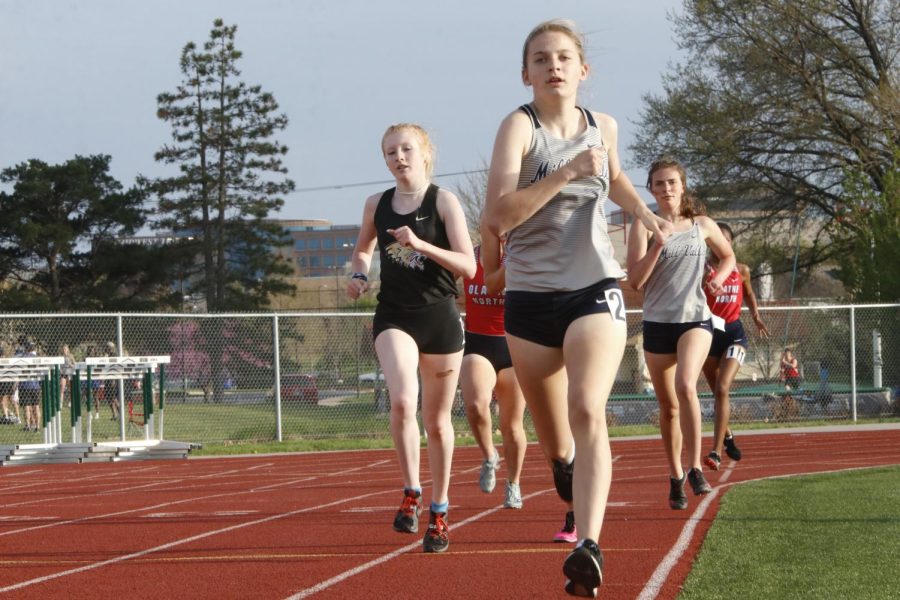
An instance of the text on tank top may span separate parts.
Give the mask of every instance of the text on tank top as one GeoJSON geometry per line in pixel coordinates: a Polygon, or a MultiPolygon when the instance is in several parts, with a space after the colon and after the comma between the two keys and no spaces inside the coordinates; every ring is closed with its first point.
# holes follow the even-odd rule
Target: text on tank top
{"type": "Polygon", "coordinates": [[[419,208],[407,214],[398,214],[393,209],[392,203],[395,187],[385,191],[379,201],[374,218],[381,260],[380,289],[377,299],[387,307],[397,309],[416,308],[439,303],[457,295],[455,276],[452,272],[423,254],[401,244],[386,230],[409,226],[418,238],[440,248],[449,250],[450,246],[444,223],[441,219],[436,206],[438,187],[432,184],[428,188],[419,208]]]}
{"type": "MultiPolygon", "coordinates": [[[[604,154],[600,175],[570,182],[532,216],[509,232],[506,248],[508,259],[506,276],[507,290],[544,292],[578,290],[608,278],[620,279],[625,274],[613,255],[613,248],[608,235],[605,207],[610,185],[608,157],[604,154]]],[[[601,133],[591,112],[579,107],[586,123],[585,131],[571,139],[559,139],[542,127],[532,105],[523,105],[520,109],[530,118],[532,129],[532,141],[522,160],[517,189],[522,189],[534,184],[570,162],[580,153],[591,147],[602,147],[601,133]]]]}
{"type": "Polygon", "coordinates": [[[470,279],[464,277],[465,303],[465,329],[470,332],[482,335],[500,336],[505,334],[504,325],[504,315],[505,295],[504,291],[494,294],[489,294],[484,283],[484,270],[480,260],[480,246],[475,248],[475,255],[477,268],[475,276],[470,279]]]}
{"type": "Polygon", "coordinates": [[[706,263],[706,245],[698,224],[695,220],[688,230],[672,234],[665,243],[661,253],[645,285],[643,317],[645,321],[665,323],[676,323],[699,322],[711,317],[702,288],[706,263]]]}
{"type": "MultiPolygon", "coordinates": [[[[741,275],[736,266],[722,284],[724,292],[719,295],[713,295],[704,286],[708,306],[713,315],[720,317],[728,324],[738,320],[743,302],[743,288],[741,275]]],[[[717,272],[714,267],[708,264],[706,281],[714,277],[717,272]]]]}

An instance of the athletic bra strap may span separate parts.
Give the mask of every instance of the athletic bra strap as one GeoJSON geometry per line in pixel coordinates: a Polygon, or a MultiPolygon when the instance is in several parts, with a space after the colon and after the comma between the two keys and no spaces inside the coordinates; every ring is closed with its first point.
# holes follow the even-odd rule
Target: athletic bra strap
{"type": "Polygon", "coordinates": [[[596,128],[597,126],[596,122],[593,115],[591,111],[581,107],[578,108],[582,111],[589,126],[596,128]]]}
{"type": "Polygon", "coordinates": [[[541,126],[538,120],[535,112],[533,108],[527,104],[522,105],[518,108],[524,112],[530,117],[534,129],[539,129],[541,126]]]}

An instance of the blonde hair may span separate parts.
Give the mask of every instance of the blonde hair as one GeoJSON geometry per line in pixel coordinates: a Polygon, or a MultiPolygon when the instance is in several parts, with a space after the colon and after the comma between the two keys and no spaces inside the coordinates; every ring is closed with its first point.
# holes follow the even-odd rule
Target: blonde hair
{"type": "Polygon", "coordinates": [[[556,32],[561,33],[569,37],[575,45],[582,64],[585,64],[584,39],[573,20],[559,18],[546,21],[537,25],[528,35],[523,46],[522,57],[522,69],[526,71],[527,63],[528,47],[533,40],[540,35],[547,32],[556,32]]]}
{"type": "Polygon", "coordinates": [[[384,142],[389,135],[402,131],[410,131],[416,134],[419,140],[423,153],[425,163],[426,173],[429,179],[432,177],[434,166],[436,151],[427,132],[422,126],[412,123],[397,123],[389,126],[384,133],[381,142],[383,154],[384,152],[384,142]]]}

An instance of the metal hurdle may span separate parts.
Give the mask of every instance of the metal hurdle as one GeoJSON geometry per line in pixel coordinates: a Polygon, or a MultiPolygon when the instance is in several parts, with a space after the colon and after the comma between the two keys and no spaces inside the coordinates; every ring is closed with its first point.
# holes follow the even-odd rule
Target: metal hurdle
{"type": "Polygon", "coordinates": [[[59,380],[60,376],[60,367],[64,362],[64,357],[58,357],[33,356],[34,357],[20,357],[0,358],[0,381],[20,383],[30,381],[39,381],[41,391],[41,423],[43,443],[61,443],[61,409],[59,380]]]}
{"type": "Polygon", "coordinates": [[[129,356],[89,357],[77,364],[73,382],[73,395],[77,389],[77,399],[73,396],[73,409],[72,413],[73,429],[73,436],[78,435],[79,441],[82,428],[81,403],[83,399],[88,411],[86,442],[92,442],[92,421],[90,417],[93,401],[92,381],[120,381],[118,398],[121,441],[125,442],[127,438],[126,405],[124,390],[126,380],[142,380],[143,419],[143,436],[145,440],[163,439],[163,420],[165,400],[165,365],[170,362],[170,356],[164,356],[129,356]],[[153,399],[153,373],[158,373],[159,385],[159,418],[158,437],[155,438],[155,409],[153,399]],[[81,373],[85,374],[86,385],[82,399],[81,381],[81,373]]]}

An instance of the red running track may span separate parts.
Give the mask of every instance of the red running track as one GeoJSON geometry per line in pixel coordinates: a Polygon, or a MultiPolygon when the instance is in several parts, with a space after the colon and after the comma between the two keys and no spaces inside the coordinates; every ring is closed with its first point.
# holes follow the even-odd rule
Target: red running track
{"type": "MultiPolygon", "coordinates": [[[[530,445],[521,484],[526,505],[522,511],[502,509],[503,467],[494,494],[484,495],[477,486],[480,457],[474,447],[458,448],[454,457],[450,517],[450,550],[442,555],[423,554],[420,536],[395,533],[390,526],[400,499],[397,464],[393,451],[362,451],[125,463],[5,467],[0,473],[0,596],[15,598],[167,599],[208,598],[275,599],[298,598],[564,598],[561,564],[571,546],[549,541],[563,522],[564,508],[553,491],[552,478],[537,446],[530,445]]],[[[668,481],[659,439],[613,440],[614,478],[601,544],[606,558],[602,598],[675,598],[718,508],[721,497],[733,485],[760,478],[900,464],[900,424],[883,428],[854,427],[836,431],[814,430],[738,434],[745,458],[739,464],[726,460],[720,472],[706,472],[715,492],[702,499],[690,497],[687,511],[672,511],[667,507],[668,481]]],[[[427,454],[423,452],[423,478],[427,476],[427,454]]]]}

